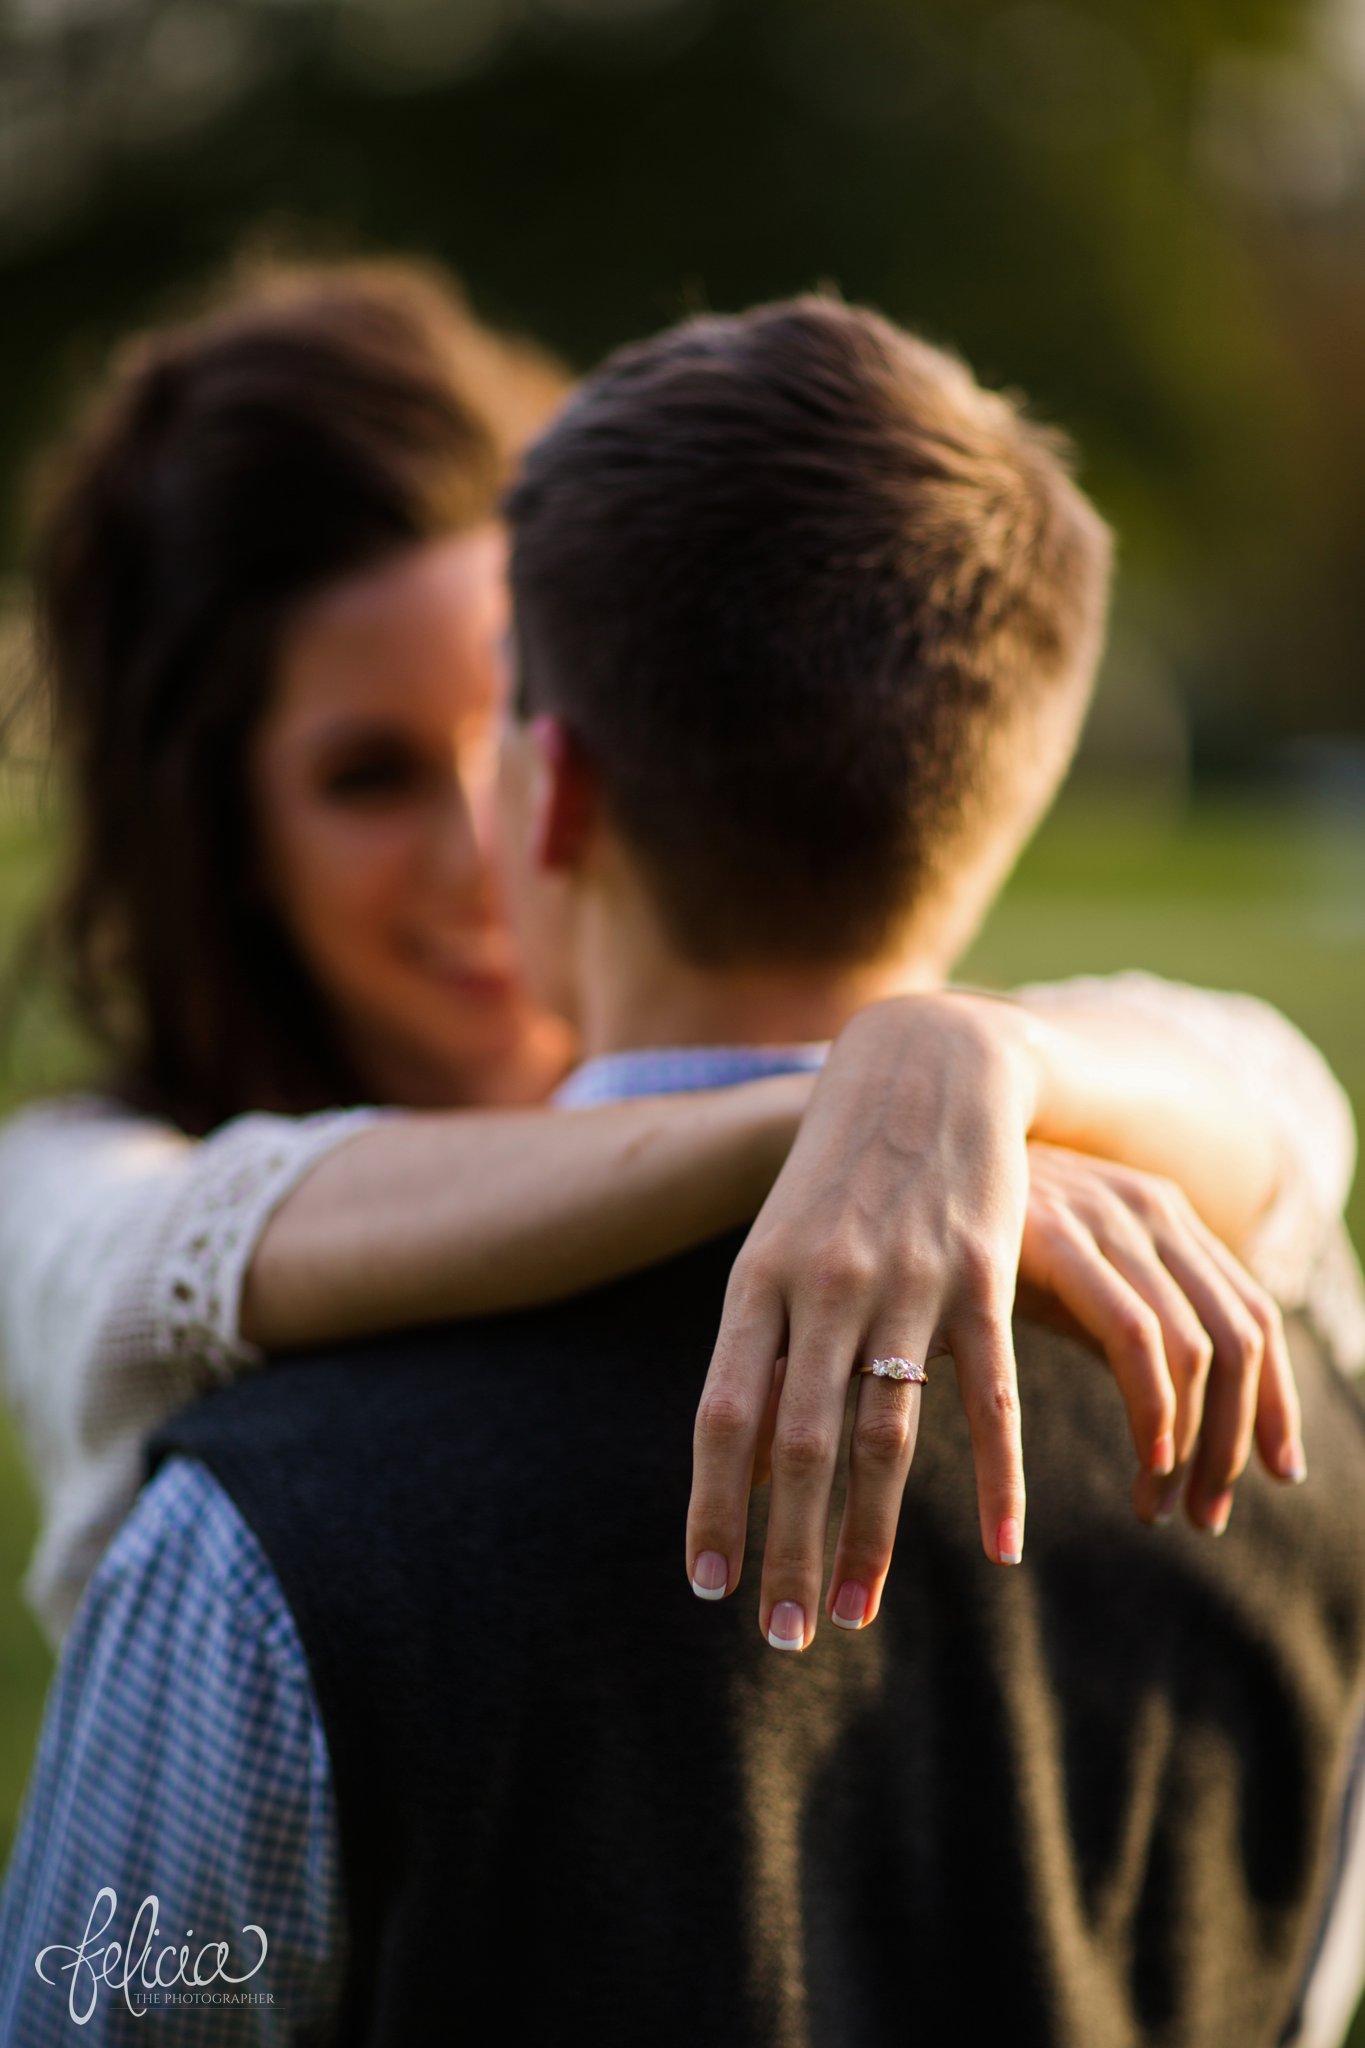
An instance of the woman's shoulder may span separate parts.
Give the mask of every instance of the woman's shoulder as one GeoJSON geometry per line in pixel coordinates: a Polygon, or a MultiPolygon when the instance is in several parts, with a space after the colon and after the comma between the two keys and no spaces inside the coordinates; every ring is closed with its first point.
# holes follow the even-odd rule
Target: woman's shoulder
{"type": "Polygon", "coordinates": [[[73,1089],[57,1094],[32,1097],[12,1106],[0,1119],[0,1128],[7,1128],[21,1121],[47,1119],[66,1121],[94,1116],[122,1115],[131,1116],[138,1114],[112,1094],[92,1089],[81,1090],[73,1089]]]}
{"type": "Polygon", "coordinates": [[[202,1137],[187,1133],[173,1121],[136,1108],[111,1094],[88,1090],[32,1101],[0,1118],[0,1255],[54,1238],[98,1232],[162,1238],[183,1229],[197,1239],[214,1225],[238,1237],[247,1223],[257,1226],[302,1174],[330,1150],[390,1111],[366,1106],[298,1115],[252,1110],[233,1116],[202,1137]]]}
{"type": "Polygon", "coordinates": [[[1162,1024],[1200,1046],[1234,1071],[1256,1096],[1287,1118],[1310,1139],[1318,1170],[1315,1174],[1331,1207],[1344,1201],[1354,1168],[1356,1139],[1354,1115],[1349,1095],[1317,1045],[1288,1015],[1263,997],[1245,991],[1208,988],[1134,968],[1103,975],[1083,975],[1048,983],[1029,983],[1011,992],[1031,1003],[1122,1011],[1162,1024]]]}
{"type": "Polygon", "coordinates": [[[1230,1013],[1244,1019],[1249,1027],[1274,1034],[1290,1023],[1284,1014],[1263,998],[1242,990],[1230,990],[1192,983],[1140,968],[1126,968],[1100,974],[1087,972],[1050,981],[1033,981],[1015,988],[1012,993],[1032,1001],[1116,1007],[1164,1018],[1225,1023],[1230,1013]]]}
{"type": "MultiPolygon", "coordinates": [[[[142,1132],[159,1132],[187,1144],[200,1142],[169,1119],[135,1107],[112,1093],[92,1089],[70,1091],[23,1101],[0,1114],[0,1139],[32,1133],[64,1132],[121,1127],[142,1132]]],[[[209,1140],[242,1132],[279,1137],[296,1132],[304,1134],[368,1122],[403,1113],[384,1105],[360,1104],[291,1114],[277,1110],[247,1109],[225,1120],[206,1135],[209,1140]]]]}
{"type": "Polygon", "coordinates": [[[139,1123],[156,1124],[163,1121],[132,1107],[113,1094],[93,1089],[72,1089],[59,1094],[34,1097],[17,1103],[0,1116],[0,1132],[14,1128],[61,1127],[93,1121],[122,1120],[139,1123]]]}
{"type": "Polygon", "coordinates": [[[0,1157],[12,1164],[17,1154],[70,1149],[88,1139],[108,1140],[128,1136],[182,1145],[191,1141],[171,1123],[135,1109],[111,1094],[87,1089],[38,1098],[19,1104],[0,1117],[0,1157]]]}

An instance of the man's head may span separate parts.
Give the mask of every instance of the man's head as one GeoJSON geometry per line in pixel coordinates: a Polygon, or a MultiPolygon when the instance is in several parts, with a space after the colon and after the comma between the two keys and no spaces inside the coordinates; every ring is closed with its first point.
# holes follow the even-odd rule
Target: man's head
{"type": "Polygon", "coordinates": [[[540,867],[573,872],[597,830],[608,832],[636,870],[671,950],[698,972],[845,970],[899,954],[950,965],[1055,789],[1074,750],[1101,642],[1111,553],[1106,528],[1071,480],[1058,437],[1024,419],[1013,401],[981,390],[961,363],[866,310],[808,296],[733,317],[702,317],[610,357],[534,446],[510,498],[520,720],[533,722],[552,814],[567,779],[570,829],[539,832],[540,867]]]}

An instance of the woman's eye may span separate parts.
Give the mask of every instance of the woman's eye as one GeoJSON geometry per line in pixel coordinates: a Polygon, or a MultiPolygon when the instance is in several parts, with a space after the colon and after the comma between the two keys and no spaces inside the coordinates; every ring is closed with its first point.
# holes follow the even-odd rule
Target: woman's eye
{"type": "Polygon", "coordinates": [[[398,758],[388,759],[377,758],[369,761],[358,761],[335,769],[326,776],[323,785],[324,795],[343,801],[349,801],[398,795],[410,787],[413,779],[412,765],[398,758]]]}

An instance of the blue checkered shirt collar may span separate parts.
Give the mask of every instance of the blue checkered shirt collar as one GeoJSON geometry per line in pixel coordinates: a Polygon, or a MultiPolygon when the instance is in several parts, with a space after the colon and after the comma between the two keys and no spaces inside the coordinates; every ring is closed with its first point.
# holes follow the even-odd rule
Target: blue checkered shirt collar
{"type": "Polygon", "coordinates": [[[828,1042],[808,1042],[775,1046],[688,1046],[636,1049],[607,1054],[587,1061],[568,1076],[553,1098],[557,1106],[579,1108],[633,1097],[687,1092],[734,1085],[750,1080],[790,1072],[818,1070],[828,1053],[828,1042]]]}

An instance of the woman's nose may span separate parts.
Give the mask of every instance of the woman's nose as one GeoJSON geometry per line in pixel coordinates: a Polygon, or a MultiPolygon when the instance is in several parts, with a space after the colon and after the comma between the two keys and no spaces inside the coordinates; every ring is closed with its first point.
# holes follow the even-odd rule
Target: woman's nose
{"type": "Polygon", "coordinates": [[[488,778],[480,778],[477,784],[464,778],[453,780],[444,792],[433,817],[430,862],[433,879],[442,889],[456,892],[473,907],[490,907],[497,902],[495,792],[488,778]]]}

